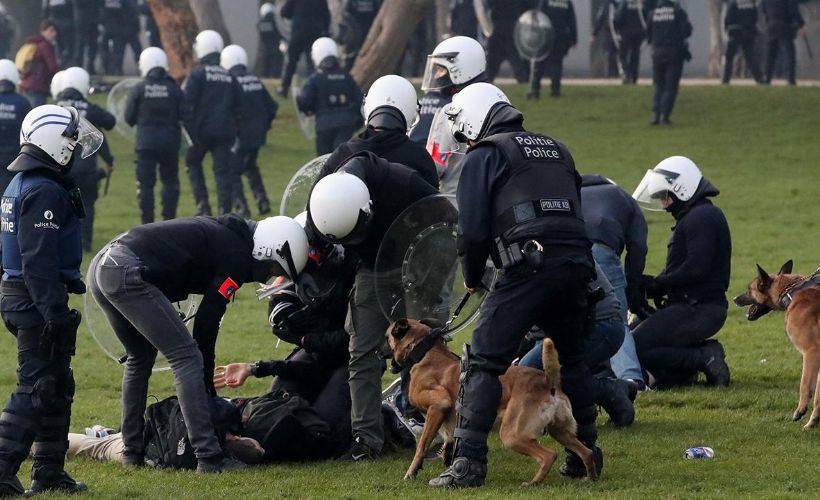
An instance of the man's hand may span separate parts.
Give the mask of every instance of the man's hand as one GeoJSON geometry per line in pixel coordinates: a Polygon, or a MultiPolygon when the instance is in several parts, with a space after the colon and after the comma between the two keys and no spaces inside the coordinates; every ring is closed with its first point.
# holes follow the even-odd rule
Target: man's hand
{"type": "Polygon", "coordinates": [[[475,287],[469,287],[466,282],[464,282],[464,286],[467,291],[471,294],[473,294],[477,292],[479,288],[475,287]]]}
{"type": "Polygon", "coordinates": [[[213,383],[216,389],[220,389],[226,387],[236,388],[242,386],[247,378],[251,375],[250,367],[250,363],[232,363],[227,365],[216,367],[214,371],[213,383]]]}

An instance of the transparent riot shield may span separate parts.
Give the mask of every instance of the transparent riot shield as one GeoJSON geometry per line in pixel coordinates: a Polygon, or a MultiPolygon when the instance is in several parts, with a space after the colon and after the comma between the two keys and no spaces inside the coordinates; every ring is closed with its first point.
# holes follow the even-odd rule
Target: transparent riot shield
{"type": "Polygon", "coordinates": [[[107,110],[116,117],[116,122],[115,129],[120,135],[133,142],[136,137],[136,129],[125,122],[125,112],[128,96],[131,89],[142,80],[138,78],[125,78],[113,86],[109,91],[107,98],[107,110]]]}
{"type": "Polygon", "coordinates": [[[293,75],[291,96],[293,108],[296,114],[300,128],[304,136],[310,141],[314,141],[316,136],[315,127],[315,115],[308,115],[300,111],[297,102],[297,97],[302,85],[301,79],[298,73],[293,75]]]}
{"type": "Polygon", "coordinates": [[[325,154],[310,161],[301,167],[291,178],[284,190],[280,204],[280,215],[285,215],[291,217],[295,217],[306,209],[311,189],[330,154],[325,154]]]}
{"type": "Polygon", "coordinates": [[[555,32],[552,24],[547,14],[538,9],[532,9],[523,13],[516,22],[513,33],[513,39],[517,50],[522,58],[531,61],[540,61],[545,59],[553,49],[555,37],[555,32]]]}

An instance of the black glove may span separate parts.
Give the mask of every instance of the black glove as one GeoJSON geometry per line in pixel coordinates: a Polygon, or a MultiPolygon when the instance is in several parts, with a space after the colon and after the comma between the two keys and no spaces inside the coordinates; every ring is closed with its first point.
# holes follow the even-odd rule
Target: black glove
{"type": "Polygon", "coordinates": [[[85,283],[81,279],[77,279],[66,283],[66,289],[69,294],[85,294],[87,290],[85,283]]]}
{"type": "Polygon", "coordinates": [[[53,360],[60,355],[67,355],[72,356],[75,354],[76,338],[76,333],[81,321],[81,315],[78,310],[72,309],[66,314],[50,319],[46,322],[41,336],[39,345],[40,351],[43,357],[49,360],[53,360]]]}

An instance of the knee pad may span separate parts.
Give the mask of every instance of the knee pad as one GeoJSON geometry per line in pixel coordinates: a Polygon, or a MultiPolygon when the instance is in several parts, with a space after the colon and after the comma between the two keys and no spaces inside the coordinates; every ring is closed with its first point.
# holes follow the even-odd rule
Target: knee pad
{"type": "Polygon", "coordinates": [[[32,401],[32,405],[39,410],[44,410],[49,408],[55,404],[58,391],[58,383],[56,377],[52,375],[48,375],[40,378],[35,383],[31,391],[32,401]]]}

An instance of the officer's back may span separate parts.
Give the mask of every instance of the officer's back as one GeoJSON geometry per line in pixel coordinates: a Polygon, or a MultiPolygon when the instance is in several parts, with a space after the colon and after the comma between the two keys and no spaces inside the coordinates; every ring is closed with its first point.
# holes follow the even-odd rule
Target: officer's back
{"type": "Polygon", "coordinates": [[[359,110],[362,100],[362,94],[361,90],[353,79],[339,64],[337,58],[327,57],[320,65],[319,70],[310,77],[297,97],[298,106],[304,112],[316,114],[316,131],[320,132],[330,129],[349,126],[355,126],[361,119],[359,110]]]}
{"type": "Polygon", "coordinates": [[[639,0],[623,0],[617,5],[613,19],[613,24],[616,31],[622,36],[643,36],[646,31],[646,21],[644,15],[642,2],[639,0]]]}
{"type": "Polygon", "coordinates": [[[320,34],[327,30],[328,25],[330,21],[330,15],[327,0],[288,0],[281,10],[282,16],[292,21],[292,28],[294,32],[301,31],[305,31],[316,34],[320,34]]]}
{"type": "Polygon", "coordinates": [[[278,111],[278,104],[273,99],[261,80],[255,75],[248,72],[245,65],[239,64],[230,69],[230,73],[235,79],[241,89],[240,112],[243,119],[239,123],[239,143],[242,148],[257,148],[265,144],[267,132],[276,116],[278,111]]]}
{"type": "Polygon", "coordinates": [[[758,8],[756,0],[731,0],[728,5],[724,22],[725,29],[730,33],[756,32],[758,19],[758,8]]]}
{"type": "Polygon", "coordinates": [[[16,92],[14,83],[8,80],[1,80],[0,85],[0,170],[0,190],[4,190],[14,175],[5,169],[16,156],[19,150],[20,130],[25,115],[32,109],[28,100],[16,92]]]}
{"type": "Polygon", "coordinates": [[[767,27],[767,31],[770,36],[782,37],[793,36],[795,31],[804,25],[804,21],[800,13],[797,0],[763,0],[762,5],[763,11],[766,15],[767,27]]]}
{"type": "Polygon", "coordinates": [[[692,27],[689,22],[687,14],[677,3],[670,0],[662,0],[658,5],[651,13],[648,22],[648,42],[652,45],[654,50],[680,50],[684,48],[685,40],[692,34],[692,27]]]}
{"type": "Polygon", "coordinates": [[[179,86],[162,67],[155,67],[149,71],[144,80],[136,84],[129,95],[124,117],[127,124],[137,127],[136,149],[174,150],[179,148],[180,141],[180,122],[182,118],[183,95],[179,86]]]}
{"type": "Polygon", "coordinates": [[[184,90],[186,105],[186,127],[192,137],[209,139],[224,140],[233,139],[236,135],[236,124],[240,107],[241,93],[238,85],[228,71],[219,65],[220,52],[216,51],[203,57],[188,77],[184,90]]]}

